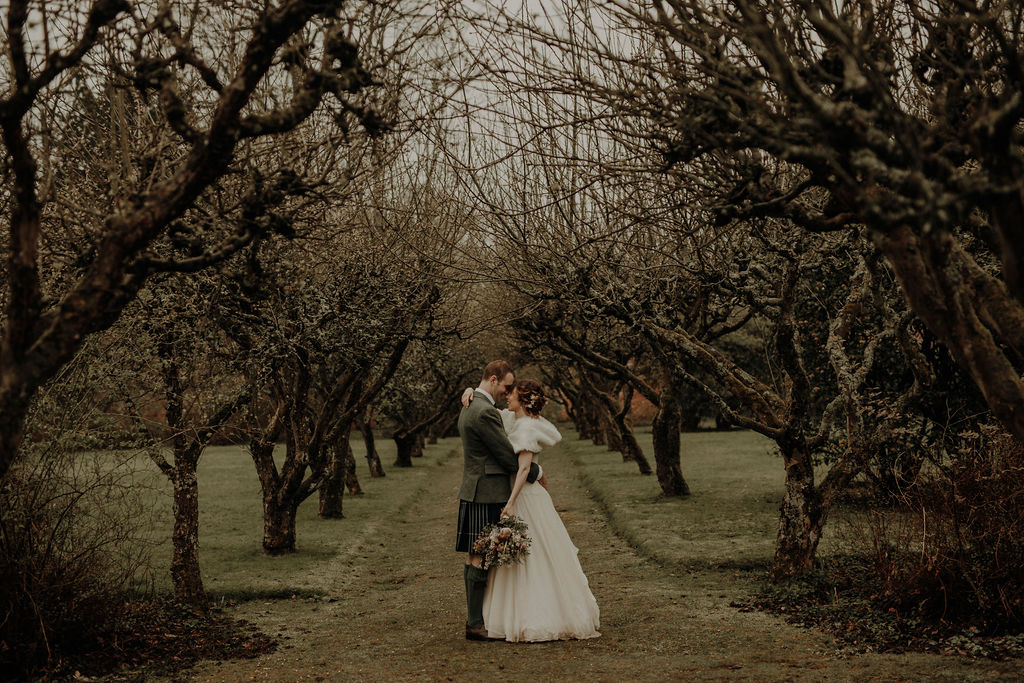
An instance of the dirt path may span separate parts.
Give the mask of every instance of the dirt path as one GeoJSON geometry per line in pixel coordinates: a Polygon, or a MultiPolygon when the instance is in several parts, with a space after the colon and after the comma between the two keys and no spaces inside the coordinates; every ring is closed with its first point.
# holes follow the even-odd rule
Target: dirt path
{"type": "Polygon", "coordinates": [[[603,517],[565,458],[546,458],[552,494],[579,552],[601,610],[603,637],[594,640],[531,644],[467,642],[462,635],[465,614],[461,556],[452,550],[461,458],[453,457],[428,467],[437,469],[427,488],[392,518],[364,528],[359,551],[333,558],[323,570],[323,583],[329,599],[250,602],[233,610],[282,641],[276,652],[257,659],[202,663],[185,674],[198,681],[395,680],[685,680],[1017,680],[1016,664],[981,662],[968,664],[935,655],[862,655],[840,658],[822,633],[794,628],[774,617],[756,612],[742,613],[728,606],[731,601],[747,598],[752,585],[725,572],[705,572],[676,576],[642,558],[607,530],[603,517]]]}

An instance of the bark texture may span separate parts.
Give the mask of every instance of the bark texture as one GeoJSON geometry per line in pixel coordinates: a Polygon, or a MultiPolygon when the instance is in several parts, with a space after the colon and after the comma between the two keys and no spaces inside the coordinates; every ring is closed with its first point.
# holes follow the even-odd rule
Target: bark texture
{"type": "Polygon", "coordinates": [[[681,444],[680,437],[678,408],[668,391],[664,391],[658,411],[652,423],[652,431],[654,455],[656,466],[656,475],[663,494],[667,496],[684,496],[690,494],[690,490],[681,470],[680,453],[681,444]]]}
{"type": "Polygon", "coordinates": [[[774,582],[780,582],[802,575],[812,568],[823,528],[824,516],[819,493],[815,486],[813,464],[806,446],[799,443],[780,444],[786,471],[785,491],[781,505],[776,548],[769,577],[774,582]]]}
{"type": "Polygon", "coordinates": [[[175,458],[173,482],[173,510],[174,522],[172,536],[173,555],[170,569],[175,600],[203,612],[208,611],[209,603],[202,579],[199,560],[199,501],[197,475],[198,449],[175,458]]]}

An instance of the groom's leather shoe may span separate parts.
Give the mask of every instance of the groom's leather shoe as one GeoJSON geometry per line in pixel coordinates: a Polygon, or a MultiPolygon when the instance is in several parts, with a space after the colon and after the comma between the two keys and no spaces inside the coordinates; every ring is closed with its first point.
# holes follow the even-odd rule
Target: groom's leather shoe
{"type": "Polygon", "coordinates": [[[469,640],[483,641],[500,640],[503,639],[489,637],[485,626],[481,624],[476,626],[466,626],[466,639],[469,640]]]}

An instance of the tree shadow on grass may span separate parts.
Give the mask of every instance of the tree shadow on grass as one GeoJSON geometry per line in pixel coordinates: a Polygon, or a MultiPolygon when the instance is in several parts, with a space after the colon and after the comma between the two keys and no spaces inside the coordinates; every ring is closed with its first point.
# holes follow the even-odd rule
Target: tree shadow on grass
{"type": "Polygon", "coordinates": [[[220,592],[211,593],[211,601],[216,604],[223,603],[231,604],[251,601],[268,600],[288,600],[292,599],[311,600],[318,600],[327,598],[327,593],[322,590],[304,588],[291,588],[287,587],[241,589],[237,589],[220,592]]]}
{"type": "Polygon", "coordinates": [[[216,608],[207,615],[198,615],[190,609],[166,599],[127,602],[112,632],[100,638],[101,647],[93,647],[83,652],[69,653],[59,659],[52,668],[38,673],[45,679],[73,679],[115,675],[120,679],[144,680],[157,675],[173,676],[200,660],[252,658],[271,652],[277,647],[277,642],[249,622],[221,615],[216,608]]]}

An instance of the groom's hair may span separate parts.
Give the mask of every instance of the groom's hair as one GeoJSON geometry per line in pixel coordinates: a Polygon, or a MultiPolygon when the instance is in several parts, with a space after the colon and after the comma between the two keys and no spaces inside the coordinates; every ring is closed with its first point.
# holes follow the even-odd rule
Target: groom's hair
{"type": "Polygon", "coordinates": [[[504,379],[506,375],[513,372],[512,368],[508,362],[504,360],[496,360],[487,364],[483,372],[482,381],[486,381],[492,376],[496,376],[500,381],[504,379]]]}

